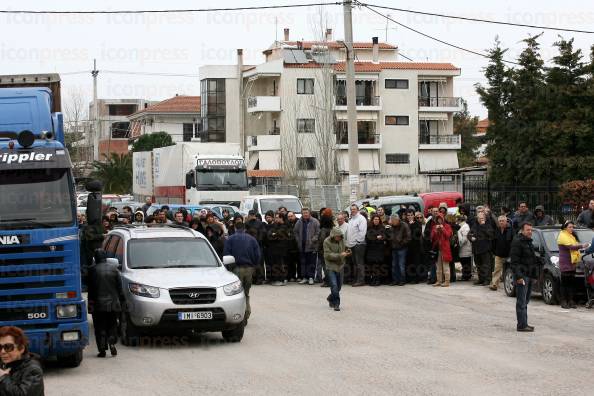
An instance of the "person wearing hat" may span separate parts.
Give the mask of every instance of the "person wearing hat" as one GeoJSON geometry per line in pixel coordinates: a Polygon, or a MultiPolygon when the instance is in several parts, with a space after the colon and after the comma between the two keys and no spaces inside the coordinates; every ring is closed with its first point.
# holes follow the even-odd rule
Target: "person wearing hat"
{"type": "Polygon", "coordinates": [[[140,209],[135,212],[133,220],[133,224],[137,225],[141,225],[144,224],[144,212],[140,209]]]}
{"type": "Polygon", "coordinates": [[[549,226],[554,225],[554,222],[551,216],[545,214],[544,210],[544,206],[540,205],[539,205],[535,207],[534,214],[534,225],[537,226],[549,226]]]}
{"type": "Polygon", "coordinates": [[[332,308],[336,311],[340,311],[340,292],[343,281],[343,271],[345,260],[351,253],[346,247],[344,241],[344,235],[342,231],[339,227],[334,227],[330,232],[329,236],[323,240],[323,250],[324,258],[328,273],[327,275],[330,287],[330,294],[327,298],[330,308],[332,308]]]}

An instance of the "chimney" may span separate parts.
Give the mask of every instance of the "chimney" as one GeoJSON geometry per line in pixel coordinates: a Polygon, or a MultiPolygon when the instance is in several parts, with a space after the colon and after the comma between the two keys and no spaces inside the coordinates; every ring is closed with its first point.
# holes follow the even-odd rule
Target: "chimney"
{"type": "Polygon", "coordinates": [[[372,50],[372,62],[375,63],[379,63],[379,46],[378,37],[372,37],[372,41],[373,45],[372,50]]]}
{"type": "Polygon", "coordinates": [[[327,28],[326,30],[325,37],[326,41],[332,41],[333,39],[332,30],[331,28],[327,28]]]}
{"type": "Polygon", "coordinates": [[[289,41],[289,28],[284,28],[284,41],[289,41]]]}

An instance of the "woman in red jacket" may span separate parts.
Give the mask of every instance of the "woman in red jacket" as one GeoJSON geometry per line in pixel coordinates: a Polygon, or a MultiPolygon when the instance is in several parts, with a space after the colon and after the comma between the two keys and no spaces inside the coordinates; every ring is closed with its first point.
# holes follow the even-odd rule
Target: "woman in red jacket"
{"type": "Polygon", "coordinates": [[[452,230],[449,224],[445,222],[443,215],[440,214],[436,219],[436,222],[433,226],[431,232],[431,238],[433,249],[438,252],[436,266],[436,282],[432,285],[435,287],[440,286],[445,287],[449,287],[450,283],[450,270],[449,263],[452,259],[452,255],[450,245],[450,239],[452,235],[452,230]]]}

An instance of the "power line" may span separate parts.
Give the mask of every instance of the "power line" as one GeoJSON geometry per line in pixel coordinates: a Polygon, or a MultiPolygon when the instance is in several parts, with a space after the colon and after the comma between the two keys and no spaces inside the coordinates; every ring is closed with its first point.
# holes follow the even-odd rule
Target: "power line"
{"type": "Polygon", "coordinates": [[[154,76],[177,77],[188,77],[197,78],[200,76],[197,74],[178,74],[174,73],[152,72],[129,71],[100,70],[99,71],[102,73],[110,74],[131,75],[141,75],[154,76]]]}
{"type": "MultiPolygon", "coordinates": [[[[376,14],[393,22],[401,26],[418,34],[433,40],[452,47],[457,49],[463,51],[482,57],[489,59],[490,58],[488,54],[483,53],[468,49],[460,46],[440,39],[415,29],[402,23],[397,21],[390,17],[372,8],[373,6],[360,3],[364,7],[376,14]]],[[[503,60],[503,62],[517,65],[520,63],[513,61],[507,60],[503,60]]]]}
{"type": "Polygon", "coordinates": [[[540,29],[577,33],[594,34],[594,31],[564,28],[560,28],[548,26],[535,25],[491,20],[450,15],[414,10],[391,7],[365,3],[358,3],[363,6],[369,6],[384,9],[409,13],[446,18],[463,20],[467,21],[494,24],[540,29]]]}
{"type": "Polygon", "coordinates": [[[150,10],[111,10],[69,11],[45,10],[38,11],[32,10],[0,10],[0,14],[128,14],[161,13],[191,13],[208,12],[231,11],[241,11],[258,10],[277,9],[298,8],[318,6],[340,5],[344,4],[341,2],[323,2],[319,3],[307,3],[301,4],[279,5],[252,6],[242,7],[210,8],[184,9],[172,9],[150,10]]]}

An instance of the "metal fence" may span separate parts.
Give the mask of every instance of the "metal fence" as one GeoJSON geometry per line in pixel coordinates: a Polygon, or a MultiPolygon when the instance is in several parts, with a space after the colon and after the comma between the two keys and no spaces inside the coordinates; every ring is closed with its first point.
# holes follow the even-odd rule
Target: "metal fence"
{"type": "Polygon", "coordinates": [[[344,192],[341,185],[322,185],[320,186],[315,186],[308,189],[309,202],[308,203],[311,209],[318,210],[321,208],[330,208],[335,212],[341,211],[349,205],[349,195],[344,192]]]}
{"type": "Polygon", "coordinates": [[[565,205],[561,199],[558,187],[554,186],[523,186],[519,185],[507,186],[492,186],[486,178],[481,177],[477,178],[465,178],[463,185],[463,193],[465,202],[470,203],[473,207],[478,205],[487,204],[492,208],[495,213],[499,213],[501,208],[505,207],[515,211],[520,203],[524,201],[528,204],[529,209],[533,211],[536,206],[542,205],[546,214],[550,215],[557,223],[561,223],[567,220],[575,220],[579,214],[577,209],[569,205],[565,205]]]}
{"type": "Polygon", "coordinates": [[[269,185],[257,185],[250,188],[250,195],[269,195],[273,194],[284,195],[290,195],[299,196],[299,186],[295,185],[280,185],[273,184],[269,185]]]}

